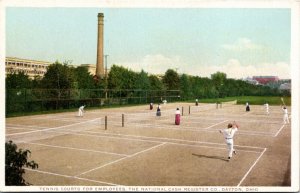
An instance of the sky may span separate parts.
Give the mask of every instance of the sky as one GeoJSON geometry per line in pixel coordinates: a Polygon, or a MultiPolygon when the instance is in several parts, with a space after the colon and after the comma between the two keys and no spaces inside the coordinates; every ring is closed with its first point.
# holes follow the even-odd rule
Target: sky
{"type": "Polygon", "coordinates": [[[107,60],[108,68],[114,64],[125,67],[138,72],[142,70],[155,74],[164,74],[167,69],[174,69],[180,74],[184,73],[196,76],[207,77],[218,71],[226,73],[228,78],[242,78],[265,75],[270,76],[277,76],[282,79],[291,78],[290,56],[291,52],[291,10],[287,8],[147,8],[68,8],[6,7],[6,56],[53,62],[57,60],[61,62],[68,61],[75,65],[86,64],[96,64],[97,38],[97,13],[104,13],[104,54],[108,55],[107,60]]]}

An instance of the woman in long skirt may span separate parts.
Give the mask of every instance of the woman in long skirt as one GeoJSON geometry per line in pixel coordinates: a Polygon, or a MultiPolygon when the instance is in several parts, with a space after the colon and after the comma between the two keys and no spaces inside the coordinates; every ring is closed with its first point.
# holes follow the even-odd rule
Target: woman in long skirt
{"type": "Polygon", "coordinates": [[[246,110],[247,112],[250,111],[250,107],[248,101],[246,104],[246,110]]]}
{"type": "Polygon", "coordinates": [[[157,116],[161,116],[160,104],[158,104],[156,115],[157,116]]]}
{"type": "Polygon", "coordinates": [[[180,111],[178,107],[175,112],[175,125],[180,125],[180,111]]]}
{"type": "Polygon", "coordinates": [[[153,103],[151,101],[150,106],[150,110],[154,109],[153,108],[153,103]]]}

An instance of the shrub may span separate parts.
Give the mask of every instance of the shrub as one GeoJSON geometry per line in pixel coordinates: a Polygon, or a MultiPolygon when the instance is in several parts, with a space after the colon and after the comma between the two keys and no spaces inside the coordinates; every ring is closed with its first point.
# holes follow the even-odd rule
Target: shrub
{"type": "Polygon", "coordinates": [[[33,161],[28,162],[27,159],[31,152],[28,150],[17,149],[17,145],[15,144],[11,141],[5,143],[5,183],[7,186],[14,185],[31,185],[23,180],[23,173],[24,175],[25,171],[23,168],[24,166],[27,167],[34,169],[38,168],[38,164],[33,161]]]}

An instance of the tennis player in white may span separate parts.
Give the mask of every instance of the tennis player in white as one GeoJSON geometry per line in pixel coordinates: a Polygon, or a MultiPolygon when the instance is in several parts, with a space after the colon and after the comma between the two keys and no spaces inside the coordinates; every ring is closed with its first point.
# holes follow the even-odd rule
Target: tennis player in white
{"type": "Polygon", "coordinates": [[[235,123],[235,120],[233,123],[229,123],[228,126],[228,128],[220,130],[218,131],[223,134],[229,151],[228,158],[228,162],[231,158],[233,153],[236,154],[236,152],[234,148],[234,143],[233,139],[236,131],[238,131],[239,126],[235,123]]]}
{"type": "Polygon", "coordinates": [[[267,115],[269,115],[269,104],[267,103],[266,102],[265,107],[267,115]]]}
{"type": "Polygon", "coordinates": [[[85,105],[83,105],[79,107],[79,109],[78,116],[82,117],[84,112],[85,105]]]}
{"type": "Polygon", "coordinates": [[[285,105],[283,108],[282,106],[282,109],[284,113],[283,118],[284,124],[288,123],[289,124],[288,110],[287,109],[285,105]]]}

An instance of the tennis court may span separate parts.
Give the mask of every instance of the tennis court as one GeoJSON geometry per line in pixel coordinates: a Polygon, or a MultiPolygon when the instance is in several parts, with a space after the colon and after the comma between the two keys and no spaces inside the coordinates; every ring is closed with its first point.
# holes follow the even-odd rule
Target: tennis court
{"type": "Polygon", "coordinates": [[[6,140],[13,140],[19,148],[28,149],[32,152],[30,159],[40,164],[37,170],[26,169],[25,179],[31,184],[39,186],[50,186],[54,185],[63,186],[75,185],[86,186],[240,186],[290,186],[289,178],[291,143],[291,124],[283,124],[283,114],[280,106],[270,106],[270,114],[267,115],[263,106],[251,106],[251,112],[245,112],[245,106],[224,103],[221,108],[215,104],[205,104],[199,103],[199,107],[191,103],[169,103],[161,106],[161,117],[156,116],[156,106],[150,111],[148,105],[141,106],[91,110],[87,109],[83,117],[77,117],[78,112],[74,112],[6,118],[6,140]],[[241,126],[234,140],[237,155],[227,162],[227,148],[224,138],[218,131],[234,120],[241,126]],[[182,114],[180,125],[175,125],[175,109],[180,108],[182,114]]]}

